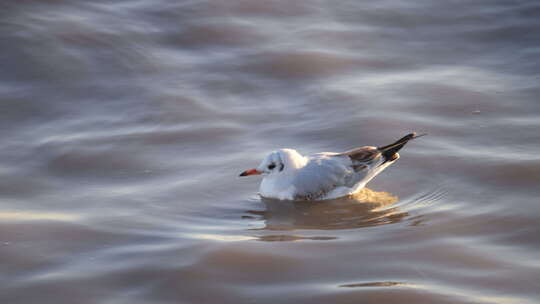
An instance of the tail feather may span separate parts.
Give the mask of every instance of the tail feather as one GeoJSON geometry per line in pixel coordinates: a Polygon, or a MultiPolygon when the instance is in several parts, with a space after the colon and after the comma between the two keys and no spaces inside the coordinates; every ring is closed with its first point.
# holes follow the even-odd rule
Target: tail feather
{"type": "Polygon", "coordinates": [[[386,160],[393,160],[395,156],[395,152],[396,153],[410,140],[423,136],[428,134],[422,134],[418,135],[414,132],[409,134],[408,134],[395,142],[389,145],[388,145],[376,148],[382,153],[386,160]]]}

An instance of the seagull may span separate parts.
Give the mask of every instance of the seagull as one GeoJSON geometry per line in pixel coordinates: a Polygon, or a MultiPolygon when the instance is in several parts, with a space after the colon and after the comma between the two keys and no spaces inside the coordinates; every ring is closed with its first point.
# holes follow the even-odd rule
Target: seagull
{"type": "Polygon", "coordinates": [[[272,152],[262,161],[258,167],[241,172],[240,176],[263,175],[263,179],[260,185],[259,193],[264,198],[283,200],[306,201],[328,200],[350,195],[362,189],[372,179],[386,168],[395,162],[401,156],[397,153],[408,141],[428,134],[417,135],[414,131],[393,143],[382,147],[366,146],[353,149],[342,153],[324,152],[304,156],[293,149],[282,149],[272,152]]]}

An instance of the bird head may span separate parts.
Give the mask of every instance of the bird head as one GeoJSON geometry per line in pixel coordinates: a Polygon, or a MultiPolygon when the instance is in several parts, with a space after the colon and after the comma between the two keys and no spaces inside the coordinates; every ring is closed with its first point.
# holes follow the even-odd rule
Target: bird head
{"type": "Polygon", "coordinates": [[[281,149],[276,151],[272,152],[264,158],[257,168],[250,169],[245,171],[240,174],[240,176],[261,175],[271,175],[289,172],[294,169],[301,167],[305,164],[305,158],[296,151],[291,149],[281,149]]]}
{"type": "Polygon", "coordinates": [[[250,169],[245,171],[240,174],[240,176],[261,175],[267,175],[283,171],[285,166],[280,156],[279,151],[274,151],[264,158],[257,168],[250,169]]]}

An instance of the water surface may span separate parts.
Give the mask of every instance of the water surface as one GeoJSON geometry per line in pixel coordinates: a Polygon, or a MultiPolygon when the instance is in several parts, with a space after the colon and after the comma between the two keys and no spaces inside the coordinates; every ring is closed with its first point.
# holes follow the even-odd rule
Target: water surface
{"type": "Polygon", "coordinates": [[[538,203],[540,175],[540,105],[539,100],[540,4],[534,1],[380,1],[372,3],[353,1],[240,1],[60,1],[22,1],[0,4],[0,256],[0,303],[535,303],[539,300],[540,207],[538,203]],[[373,180],[359,198],[307,205],[263,200],[257,196],[258,178],[238,179],[237,174],[256,165],[270,150],[286,147],[305,153],[346,150],[363,145],[385,145],[411,131],[430,133],[406,146],[399,161],[373,180]]]}

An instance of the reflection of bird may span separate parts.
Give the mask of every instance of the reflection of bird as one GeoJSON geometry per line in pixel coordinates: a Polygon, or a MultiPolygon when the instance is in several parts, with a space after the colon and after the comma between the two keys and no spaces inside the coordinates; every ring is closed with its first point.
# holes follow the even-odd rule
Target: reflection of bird
{"type": "MultiPolygon", "coordinates": [[[[398,207],[392,206],[398,201],[397,197],[385,192],[377,192],[364,188],[353,195],[349,197],[330,200],[323,202],[286,202],[270,199],[261,199],[265,206],[265,211],[250,210],[246,213],[261,216],[265,221],[265,226],[260,230],[281,231],[287,231],[301,229],[332,230],[339,229],[350,229],[374,226],[401,222],[409,213],[400,211],[398,207]]],[[[282,233],[278,236],[271,234],[263,236],[265,240],[288,240],[293,236],[285,237],[282,233]]]]}
{"type": "Polygon", "coordinates": [[[260,184],[260,193],[262,197],[284,200],[323,200],[336,198],[352,194],[361,189],[374,177],[399,158],[398,151],[410,140],[422,136],[415,133],[411,133],[389,145],[380,147],[365,146],[341,153],[324,152],[306,156],[300,155],[297,151],[290,149],[283,149],[270,153],[257,168],[244,171],[240,176],[257,175],[261,174],[265,176],[260,184]]]}

